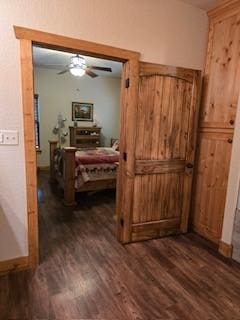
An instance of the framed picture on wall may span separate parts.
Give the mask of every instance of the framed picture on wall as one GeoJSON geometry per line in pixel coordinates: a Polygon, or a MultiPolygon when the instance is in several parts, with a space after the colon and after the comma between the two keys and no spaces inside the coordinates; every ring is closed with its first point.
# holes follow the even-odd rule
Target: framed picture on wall
{"type": "Polygon", "coordinates": [[[89,121],[93,122],[93,105],[92,103],[78,102],[72,102],[72,120],[75,121],[89,121]]]}

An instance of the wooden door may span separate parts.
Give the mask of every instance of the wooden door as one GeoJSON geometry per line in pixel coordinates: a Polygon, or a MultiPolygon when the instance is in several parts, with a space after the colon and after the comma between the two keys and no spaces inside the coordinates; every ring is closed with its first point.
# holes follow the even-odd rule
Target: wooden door
{"type": "Polygon", "coordinates": [[[200,123],[200,127],[207,128],[230,128],[234,129],[239,94],[240,72],[240,58],[239,54],[240,46],[240,6],[237,12],[232,13],[230,15],[226,12],[218,17],[211,19],[209,37],[208,52],[204,75],[204,85],[200,123]]]}
{"type": "Polygon", "coordinates": [[[214,129],[213,128],[211,133],[209,128],[200,132],[199,136],[196,172],[197,179],[196,181],[194,203],[193,209],[197,214],[193,215],[193,230],[217,244],[221,235],[225,204],[228,177],[231,153],[233,133],[231,131],[223,133],[214,129]]]}
{"type": "Polygon", "coordinates": [[[200,116],[199,137],[196,164],[196,173],[194,186],[192,227],[196,232],[217,244],[221,238],[227,188],[228,176],[230,164],[233,137],[240,85],[240,4],[237,5],[226,7],[222,10],[217,10],[210,18],[210,28],[207,59],[204,74],[204,82],[200,116]]]}
{"type": "MultiPolygon", "coordinates": [[[[170,67],[147,63],[140,63],[139,77],[138,104],[134,119],[135,125],[134,166],[132,172],[125,172],[132,181],[132,195],[131,204],[131,212],[123,212],[123,208],[126,197],[124,191],[119,200],[123,204],[119,214],[120,224],[120,239],[125,242],[144,240],[187,231],[191,194],[192,179],[198,114],[198,98],[200,78],[200,72],[181,68],[170,67]]],[[[128,158],[128,150],[121,149],[121,154],[127,164],[128,158]]],[[[131,103],[127,97],[127,88],[123,105],[131,103]]],[[[121,174],[124,174],[123,166],[121,174]]]]}

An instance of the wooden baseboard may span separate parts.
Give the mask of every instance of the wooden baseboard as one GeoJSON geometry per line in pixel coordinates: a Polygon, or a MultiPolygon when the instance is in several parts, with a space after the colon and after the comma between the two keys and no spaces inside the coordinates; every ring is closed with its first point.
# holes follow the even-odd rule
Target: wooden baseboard
{"type": "Polygon", "coordinates": [[[23,256],[25,257],[21,257],[3,261],[0,261],[0,275],[4,275],[10,273],[14,273],[19,271],[26,270],[30,268],[29,261],[29,257],[27,256],[23,256]]]}
{"type": "Polygon", "coordinates": [[[218,250],[220,254],[227,258],[232,258],[232,256],[233,246],[226,243],[222,241],[219,242],[219,246],[218,250]]]}

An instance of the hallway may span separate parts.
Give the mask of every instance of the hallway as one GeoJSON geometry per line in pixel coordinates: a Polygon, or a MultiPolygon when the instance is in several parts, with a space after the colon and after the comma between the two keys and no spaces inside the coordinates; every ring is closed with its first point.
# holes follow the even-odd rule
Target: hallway
{"type": "Polygon", "coordinates": [[[0,278],[0,319],[42,319],[81,319],[126,320],[134,319],[149,320],[161,319],[202,320],[240,319],[240,268],[237,264],[229,265],[222,261],[203,246],[195,235],[186,235],[166,238],[122,246],[116,239],[114,233],[114,193],[108,191],[91,195],[80,195],[78,208],[72,209],[62,206],[59,193],[52,191],[48,183],[48,175],[41,173],[39,181],[40,241],[40,265],[34,272],[25,271],[0,278]]]}

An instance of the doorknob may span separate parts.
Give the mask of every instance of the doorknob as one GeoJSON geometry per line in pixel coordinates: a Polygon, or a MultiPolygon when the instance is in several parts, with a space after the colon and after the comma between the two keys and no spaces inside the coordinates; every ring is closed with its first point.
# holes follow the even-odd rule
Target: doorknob
{"type": "Polygon", "coordinates": [[[191,169],[195,166],[191,163],[187,163],[186,166],[188,169],[191,169]]]}

